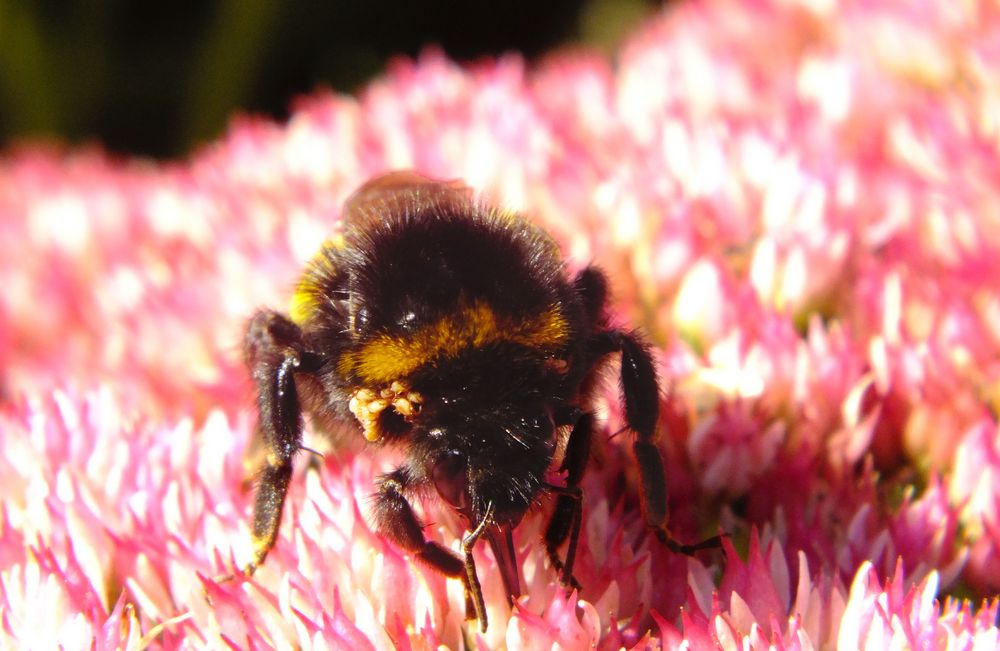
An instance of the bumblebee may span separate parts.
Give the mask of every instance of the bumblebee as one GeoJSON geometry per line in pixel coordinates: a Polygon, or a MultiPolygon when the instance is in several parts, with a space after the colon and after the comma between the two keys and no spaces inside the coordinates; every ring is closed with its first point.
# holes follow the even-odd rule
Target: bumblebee
{"type": "Polygon", "coordinates": [[[263,309],[252,318],[245,336],[245,354],[258,394],[258,429],[266,449],[252,517],[253,557],[243,571],[249,577],[275,544],[295,453],[300,450],[304,411],[321,420],[355,422],[366,440],[376,446],[396,446],[405,452],[405,463],[378,479],[372,505],[373,522],[380,535],[444,575],[463,580],[467,615],[487,631],[486,610],[472,551],[482,537],[493,549],[510,604],[521,592],[511,531],[546,493],[557,497],[543,541],[563,584],[570,585],[582,514],[581,482],[596,429],[588,398],[597,371],[613,352],[621,355],[620,387],[627,426],[636,435],[632,447],[639,471],[642,508],[646,525],[671,549],[687,554],[719,543],[716,538],[694,545],[679,545],[668,534],[664,468],[656,443],[659,390],[649,348],[636,334],[610,327],[606,313],[607,281],[595,266],[568,277],[557,246],[545,232],[514,214],[480,205],[460,183],[435,181],[411,172],[395,172],[364,184],[344,205],[344,236],[327,242],[299,280],[289,315],[263,309]],[[458,554],[425,536],[408,498],[420,492],[436,494],[469,523],[458,554]],[[560,469],[566,476],[562,486],[545,481],[558,449],[562,450],[560,469]],[[557,552],[568,541],[564,560],[557,552]]]}

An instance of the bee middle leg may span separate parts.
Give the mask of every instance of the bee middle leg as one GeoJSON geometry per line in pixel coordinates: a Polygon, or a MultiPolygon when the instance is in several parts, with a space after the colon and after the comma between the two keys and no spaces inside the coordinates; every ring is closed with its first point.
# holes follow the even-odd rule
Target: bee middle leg
{"type": "Polygon", "coordinates": [[[550,486],[549,491],[559,494],[556,505],[546,530],[544,540],[550,561],[559,574],[561,582],[565,585],[579,589],[579,585],[572,574],[582,521],[582,490],[579,486],[588,463],[593,434],[594,418],[592,413],[582,413],[574,425],[569,437],[564,458],[560,470],[568,472],[565,487],[550,486]],[[558,548],[569,538],[565,561],[559,561],[558,548]]]}

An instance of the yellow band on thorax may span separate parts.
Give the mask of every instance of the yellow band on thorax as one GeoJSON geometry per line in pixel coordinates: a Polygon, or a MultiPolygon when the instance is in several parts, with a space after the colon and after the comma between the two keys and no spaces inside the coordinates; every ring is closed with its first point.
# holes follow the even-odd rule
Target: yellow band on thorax
{"type": "Polygon", "coordinates": [[[557,307],[553,306],[541,313],[525,319],[499,318],[487,303],[475,302],[407,336],[378,335],[358,349],[347,353],[339,359],[338,370],[342,375],[355,374],[367,382],[378,383],[404,377],[438,357],[454,357],[464,350],[497,343],[513,343],[532,348],[554,349],[564,344],[569,334],[567,322],[557,307]]]}

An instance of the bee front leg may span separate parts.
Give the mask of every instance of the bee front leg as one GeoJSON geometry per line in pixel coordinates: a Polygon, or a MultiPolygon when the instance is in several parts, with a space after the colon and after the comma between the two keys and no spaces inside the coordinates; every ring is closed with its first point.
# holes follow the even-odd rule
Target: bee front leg
{"type": "Polygon", "coordinates": [[[615,331],[606,333],[612,344],[621,351],[621,391],[625,405],[626,423],[637,435],[633,445],[633,454],[638,465],[641,485],[640,492],[644,517],[647,527],[653,530],[660,541],[673,551],[689,555],[699,550],[717,547],[721,544],[721,536],[716,536],[692,545],[681,544],[672,538],[667,527],[668,513],[665,472],[662,458],[656,444],[657,436],[656,429],[659,407],[659,393],[656,375],[648,347],[631,334],[615,331]]]}
{"type": "Polygon", "coordinates": [[[294,376],[298,372],[311,372],[315,363],[311,356],[303,351],[300,328],[278,312],[260,311],[250,320],[245,339],[245,355],[257,388],[258,400],[258,430],[263,440],[265,455],[263,468],[259,473],[252,528],[253,557],[243,570],[244,575],[250,576],[264,560],[276,541],[284,502],[292,470],[292,459],[301,442],[302,416],[294,376]]]}
{"type": "Polygon", "coordinates": [[[490,503],[484,516],[472,531],[462,540],[462,546],[464,557],[463,563],[465,571],[465,584],[467,604],[471,597],[472,604],[482,632],[487,632],[488,622],[483,594],[476,570],[472,551],[476,543],[493,523],[493,505],[490,503]]]}
{"type": "Polygon", "coordinates": [[[486,632],[487,620],[483,596],[471,552],[474,545],[491,523],[490,513],[462,542],[464,556],[460,557],[439,543],[425,539],[422,526],[404,494],[410,483],[409,475],[403,467],[381,477],[378,483],[378,489],[374,497],[373,516],[378,533],[401,548],[413,553],[418,560],[449,577],[462,579],[465,591],[467,616],[472,612],[474,618],[479,620],[482,632],[486,632]]]}

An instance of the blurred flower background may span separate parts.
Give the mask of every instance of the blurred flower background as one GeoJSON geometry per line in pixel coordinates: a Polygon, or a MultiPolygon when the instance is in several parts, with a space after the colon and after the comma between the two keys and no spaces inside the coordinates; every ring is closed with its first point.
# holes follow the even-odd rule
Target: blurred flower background
{"type": "Polygon", "coordinates": [[[163,158],[186,155],[192,148],[218,138],[235,112],[265,113],[286,120],[294,97],[323,88],[353,93],[382,71],[390,56],[416,56],[430,44],[443,48],[452,59],[468,61],[515,51],[532,60],[562,45],[581,44],[611,52],[634,24],[657,10],[659,3],[648,0],[509,0],[505,2],[433,0],[417,2],[386,0],[291,3],[269,0],[210,2],[187,0],[166,4],[136,3],[122,0],[82,3],[0,0],[0,140],[7,142],[25,137],[55,137],[64,142],[95,142],[103,149],[127,155],[143,154],[163,158]]]}
{"type": "MultiPolygon", "coordinates": [[[[6,142],[0,166],[0,638],[10,648],[486,648],[998,648],[1000,494],[1000,8],[986,1],[687,0],[659,9],[630,3],[631,23],[599,3],[563,3],[470,16],[444,2],[415,9],[377,2],[360,18],[339,3],[307,15],[266,2],[221,4],[186,21],[163,13],[134,20],[129,9],[0,3],[0,113],[6,142]],[[490,552],[477,552],[491,624],[485,636],[464,624],[462,587],[420,566],[372,533],[367,515],[373,478],[395,459],[348,449],[298,461],[278,546],[252,580],[217,581],[249,558],[251,390],[240,356],[242,329],[256,307],[285,305],[297,274],[324,238],[339,231],[342,201],[369,176],[398,167],[465,181],[485,198],[524,212],[553,232],[574,270],[594,260],[612,276],[616,320],[641,327],[653,342],[664,387],[661,426],[675,536],[689,542],[724,530],[724,549],[688,558],[670,553],[643,531],[628,446],[613,381],[597,397],[606,433],[583,487],[587,498],[577,569],[581,592],[564,593],[539,544],[547,502],[516,530],[526,595],[509,611],[490,552]],[[495,22],[491,37],[468,26],[495,22]],[[391,26],[381,37],[358,25],[391,26]],[[410,54],[380,68],[388,52],[410,54]]],[[[422,506],[428,535],[455,547],[463,524],[430,500],[422,506]]]]}

